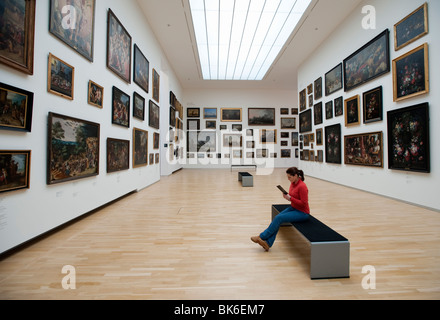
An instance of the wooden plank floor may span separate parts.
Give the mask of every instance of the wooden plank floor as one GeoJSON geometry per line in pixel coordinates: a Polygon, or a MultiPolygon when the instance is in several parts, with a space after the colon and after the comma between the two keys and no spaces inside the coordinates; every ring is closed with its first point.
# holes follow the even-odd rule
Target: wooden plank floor
{"type": "Polygon", "coordinates": [[[237,179],[237,173],[226,170],[189,170],[185,169],[137,193],[132,194],[21,250],[0,260],[0,299],[249,299],[440,299],[440,213],[311,178],[305,178],[309,189],[312,214],[349,239],[351,244],[350,278],[312,281],[309,277],[308,244],[291,228],[282,228],[274,247],[268,254],[249,240],[250,236],[259,234],[269,223],[272,203],[285,203],[275,185],[289,186],[284,169],[277,169],[270,175],[254,175],[254,188],[242,188],[237,179]],[[62,289],[62,268],[66,265],[74,266],[76,271],[76,290],[62,289]],[[362,288],[363,268],[366,264],[376,268],[376,290],[366,290],[362,288]]]}

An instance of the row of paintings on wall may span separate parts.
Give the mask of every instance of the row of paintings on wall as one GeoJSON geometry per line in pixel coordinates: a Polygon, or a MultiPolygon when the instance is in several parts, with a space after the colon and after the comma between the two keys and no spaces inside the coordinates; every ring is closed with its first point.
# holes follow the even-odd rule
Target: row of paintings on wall
{"type": "MultiPolygon", "coordinates": [[[[421,172],[430,173],[429,103],[425,103],[387,112],[388,136],[388,168],[398,170],[421,172]]],[[[341,136],[341,124],[336,124],[325,127],[324,136],[321,138],[322,133],[322,129],[317,129],[317,145],[322,145],[322,139],[325,141],[325,151],[326,163],[338,164],[342,164],[342,152],[344,152],[344,163],[350,165],[358,165],[384,168],[383,148],[384,144],[384,137],[383,132],[375,132],[341,136]],[[342,141],[345,142],[342,148],[342,141]]],[[[312,161],[316,159],[307,156],[311,150],[304,150],[304,156],[300,159],[312,161]]],[[[311,136],[308,134],[299,139],[307,140],[304,138],[311,136]]]]}
{"type": "MultiPolygon", "coordinates": [[[[100,124],[50,112],[48,116],[47,184],[54,184],[99,175],[100,167],[100,124]]],[[[5,150],[0,150],[0,192],[10,191],[29,188],[31,157],[31,151],[5,150]]],[[[107,173],[128,170],[130,166],[130,140],[107,138],[107,173]]],[[[132,150],[132,166],[135,168],[159,163],[159,153],[148,153],[148,131],[133,127],[132,150]]],[[[153,150],[159,149],[159,133],[153,133],[153,150]]]]}
{"type": "MultiPolygon", "coordinates": [[[[0,129],[14,130],[19,131],[31,132],[33,109],[33,100],[34,96],[33,92],[2,83],[0,83],[0,129]]],[[[112,92],[112,111],[111,120],[113,124],[129,128],[130,126],[130,113],[131,97],[113,85],[112,92]]],[[[92,81],[89,81],[89,103],[98,106],[102,108],[102,98],[104,89],[92,81]]],[[[145,99],[134,91],[133,98],[133,117],[143,121],[145,120],[145,99]]],[[[149,100],[149,126],[155,129],[159,129],[160,108],[154,101],[149,100]]],[[[56,85],[61,87],[61,81],[54,81],[60,84],[56,85]]]]}
{"type": "MultiPolygon", "coordinates": [[[[4,21],[5,28],[0,33],[0,43],[10,43],[9,47],[0,48],[0,62],[28,74],[33,74],[34,56],[35,12],[36,0],[27,1],[6,1],[0,13],[0,20],[4,21]],[[23,35],[20,37],[13,36],[17,34],[23,35]]],[[[73,0],[68,3],[66,1],[50,0],[49,9],[49,32],[79,54],[91,62],[94,62],[95,4],[96,0],[73,0]],[[72,14],[72,9],[76,19],[70,19],[62,14],[72,14]],[[62,10],[67,4],[71,10],[62,10]]],[[[134,61],[132,65],[132,37],[112,10],[108,8],[107,31],[107,48],[106,63],[108,68],[127,83],[131,83],[131,72],[133,64],[133,81],[141,87],[145,92],[149,93],[149,62],[136,43],[134,46],[134,61]]],[[[59,87],[55,91],[69,99],[73,99],[73,92],[74,82],[73,67],[64,62],[65,67],[71,70],[71,77],[70,82],[65,82],[65,88],[59,87]]],[[[152,76],[153,88],[152,97],[159,104],[159,89],[160,77],[157,71],[153,68],[152,76]]]]}

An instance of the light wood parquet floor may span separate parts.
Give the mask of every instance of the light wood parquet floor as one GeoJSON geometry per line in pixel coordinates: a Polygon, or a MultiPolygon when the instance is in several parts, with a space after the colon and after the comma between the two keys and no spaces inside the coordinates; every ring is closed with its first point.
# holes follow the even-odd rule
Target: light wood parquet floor
{"type": "Polygon", "coordinates": [[[238,299],[288,300],[295,299],[440,299],[440,213],[379,196],[307,177],[312,214],[349,239],[351,246],[350,279],[309,280],[309,245],[291,228],[282,228],[274,247],[267,253],[248,238],[263,231],[270,221],[271,205],[285,202],[275,185],[289,186],[284,169],[276,169],[271,175],[254,175],[254,188],[242,188],[237,179],[237,172],[226,170],[193,170],[185,169],[139,192],[131,194],[0,260],[0,300],[13,299],[145,299],[151,300],[238,299]],[[62,268],[66,265],[74,266],[76,273],[76,289],[66,291],[62,286],[63,275],[62,268]],[[362,267],[372,265],[376,271],[376,289],[364,290],[362,267]]]}

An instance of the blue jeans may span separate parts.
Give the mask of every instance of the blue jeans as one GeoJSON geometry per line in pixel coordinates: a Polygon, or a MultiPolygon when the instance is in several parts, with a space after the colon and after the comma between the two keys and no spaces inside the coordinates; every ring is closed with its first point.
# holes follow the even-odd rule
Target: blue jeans
{"type": "Polygon", "coordinates": [[[260,234],[260,238],[268,243],[269,247],[272,247],[274,243],[281,224],[288,222],[300,222],[305,221],[309,219],[309,214],[307,214],[291,207],[290,207],[283,211],[274,218],[272,222],[269,226],[264,232],[260,234]]]}

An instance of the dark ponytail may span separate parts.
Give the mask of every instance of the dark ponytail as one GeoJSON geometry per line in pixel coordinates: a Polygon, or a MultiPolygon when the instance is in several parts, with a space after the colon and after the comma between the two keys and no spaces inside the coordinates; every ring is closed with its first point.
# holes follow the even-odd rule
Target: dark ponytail
{"type": "Polygon", "coordinates": [[[297,175],[298,175],[299,178],[303,181],[305,181],[304,172],[295,167],[293,167],[288,169],[287,169],[286,173],[292,176],[297,175]]]}

